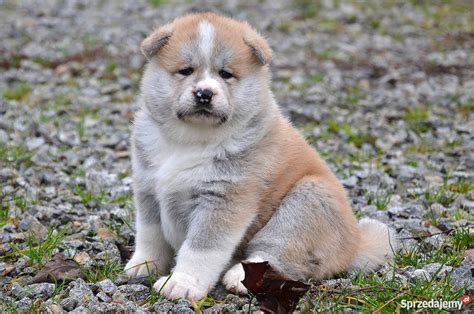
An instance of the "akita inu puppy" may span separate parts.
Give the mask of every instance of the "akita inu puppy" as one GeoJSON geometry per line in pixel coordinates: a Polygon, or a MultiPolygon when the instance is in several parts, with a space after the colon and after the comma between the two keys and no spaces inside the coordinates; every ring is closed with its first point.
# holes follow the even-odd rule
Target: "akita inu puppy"
{"type": "Polygon", "coordinates": [[[130,276],[146,275],[150,269],[165,275],[153,286],[169,299],[181,298],[200,299],[221,279],[229,290],[243,294],[247,290],[242,284],[244,273],[241,261],[266,261],[293,280],[320,279],[349,269],[372,270],[392,257],[395,243],[392,233],[383,223],[368,219],[357,221],[351,209],[344,189],[327,165],[281,113],[270,89],[269,62],[273,54],[266,41],[246,23],[210,13],[204,13],[181,17],[155,31],[142,42],[141,49],[148,61],[141,85],[142,108],[135,115],[132,139],[132,156],[134,199],[136,210],[136,250],[125,269],[130,276]]]}

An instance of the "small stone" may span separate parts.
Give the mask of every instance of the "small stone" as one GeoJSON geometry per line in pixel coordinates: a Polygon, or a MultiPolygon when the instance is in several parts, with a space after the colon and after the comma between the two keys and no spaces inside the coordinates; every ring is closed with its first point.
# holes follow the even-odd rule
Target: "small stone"
{"type": "Polygon", "coordinates": [[[127,301],[125,305],[125,312],[128,313],[136,313],[140,314],[143,313],[143,314],[148,312],[146,311],[133,302],[131,301],[127,301]]]}
{"type": "Polygon", "coordinates": [[[77,279],[77,280],[71,283],[73,287],[69,292],[69,297],[78,300],[79,304],[86,304],[92,301],[96,301],[97,303],[97,299],[94,295],[88,284],[81,279],[77,279]]]}
{"type": "Polygon", "coordinates": [[[75,309],[79,302],[77,301],[79,300],[70,297],[66,297],[68,298],[63,299],[60,304],[66,311],[71,311],[74,309],[75,309]]]}
{"type": "Polygon", "coordinates": [[[33,138],[29,140],[28,140],[26,144],[29,150],[33,150],[36,149],[45,143],[44,139],[41,137],[35,137],[37,138],[33,138]]]}
{"type": "Polygon", "coordinates": [[[117,290],[117,286],[109,279],[105,279],[97,283],[98,286],[101,291],[110,295],[114,294],[117,290]]]}
{"type": "Polygon", "coordinates": [[[48,228],[42,225],[35,217],[31,216],[26,216],[26,217],[22,219],[19,225],[19,228],[25,231],[30,231],[39,239],[45,239],[48,233],[48,228]]]}
{"type": "Polygon", "coordinates": [[[238,306],[238,308],[240,308],[245,304],[249,302],[244,298],[242,298],[236,295],[230,294],[228,294],[224,301],[224,303],[229,304],[234,304],[238,306]]]}
{"type": "Polygon", "coordinates": [[[157,302],[156,301],[153,305],[153,308],[155,312],[160,313],[169,313],[173,307],[174,305],[173,303],[167,300],[162,300],[157,302]]]}
{"type": "Polygon", "coordinates": [[[37,165],[40,166],[46,167],[52,164],[54,162],[53,161],[49,155],[47,146],[43,146],[38,149],[38,150],[33,156],[31,159],[32,162],[37,165]]]}
{"type": "Polygon", "coordinates": [[[466,256],[461,263],[459,267],[454,270],[451,274],[451,282],[458,287],[462,287],[466,286],[467,290],[474,291],[474,257],[470,256],[466,256]]]}
{"type": "Polygon", "coordinates": [[[15,310],[19,312],[26,312],[30,311],[32,306],[33,302],[30,298],[26,297],[25,297],[20,300],[15,302],[15,310]]]}
{"type": "MultiPolygon", "coordinates": [[[[33,299],[36,298],[41,298],[45,300],[50,298],[54,292],[55,288],[55,284],[49,283],[36,283],[38,284],[33,284],[23,287],[22,288],[16,291],[22,292],[19,294],[15,296],[19,296],[25,297],[26,296],[33,299]]],[[[13,286],[12,289],[12,293],[15,295],[13,291],[13,286]]]]}
{"type": "Polygon", "coordinates": [[[438,278],[444,278],[447,274],[452,272],[453,268],[454,267],[443,265],[440,263],[433,263],[423,266],[423,270],[427,271],[431,277],[435,276],[438,278]]]}
{"type": "Polygon", "coordinates": [[[84,306],[80,306],[78,307],[68,313],[79,314],[87,314],[91,312],[84,306]]]}
{"type": "Polygon", "coordinates": [[[137,302],[143,301],[150,295],[149,288],[143,285],[137,284],[131,284],[129,285],[123,285],[119,287],[112,297],[114,301],[123,302],[130,300],[137,302]]]}
{"type": "Polygon", "coordinates": [[[177,302],[173,307],[172,311],[173,313],[186,314],[194,313],[194,311],[191,302],[185,299],[181,299],[177,301],[177,302]]]}
{"type": "Polygon", "coordinates": [[[87,190],[91,191],[96,194],[100,193],[107,189],[111,188],[112,186],[116,185],[117,181],[117,176],[108,172],[104,170],[100,171],[97,171],[93,169],[88,170],[90,171],[86,171],[86,176],[85,181],[87,190]]]}
{"type": "Polygon", "coordinates": [[[117,237],[111,230],[107,228],[101,227],[102,228],[98,228],[96,232],[98,237],[104,240],[113,240],[117,238],[117,237]]]}
{"type": "Polygon", "coordinates": [[[228,306],[227,304],[217,304],[213,306],[204,310],[203,313],[207,314],[224,313],[228,306]]]}
{"type": "Polygon", "coordinates": [[[254,304],[247,304],[249,303],[242,305],[242,311],[244,311],[246,313],[252,313],[257,310],[257,309],[254,304]]]}
{"type": "Polygon", "coordinates": [[[358,182],[358,178],[356,176],[352,176],[348,178],[341,181],[344,186],[348,188],[352,188],[355,187],[358,182]]]}
{"type": "Polygon", "coordinates": [[[100,293],[96,293],[98,294],[96,295],[99,300],[105,302],[110,303],[108,302],[112,301],[112,298],[110,296],[103,292],[98,292],[100,293]]]}
{"type": "Polygon", "coordinates": [[[423,280],[427,281],[431,280],[431,276],[429,272],[423,269],[415,269],[417,270],[413,271],[412,276],[410,279],[415,280],[423,280]]]}
{"type": "Polygon", "coordinates": [[[0,276],[6,276],[14,270],[15,270],[15,267],[13,265],[1,263],[0,266],[0,276]]]}
{"type": "Polygon", "coordinates": [[[324,285],[330,288],[347,288],[351,286],[351,279],[344,278],[341,278],[337,279],[333,279],[327,280],[323,282],[324,285]]]}
{"type": "Polygon", "coordinates": [[[442,217],[444,213],[446,213],[447,210],[446,209],[444,206],[438,203],[435,203],[430,206],[431,214],[432,214],[434,218],[438,218],[442,217]]]}
{"type": "Polygon", "coordinates": [[[83,266],[86,265],[88,265],[92,260],[90,256],[87,252],[83,251],[80,252],[74,256],[74,260],[78,263],[83,266]]]}
{"type": "Polygon", "coordinates": [[[62,307],[59,305],[50,300],[49,300],[44,303],[42,303],[40,307],[40,311],[41,313],[50,314],[59,314],[64,312],[62,307]]]}

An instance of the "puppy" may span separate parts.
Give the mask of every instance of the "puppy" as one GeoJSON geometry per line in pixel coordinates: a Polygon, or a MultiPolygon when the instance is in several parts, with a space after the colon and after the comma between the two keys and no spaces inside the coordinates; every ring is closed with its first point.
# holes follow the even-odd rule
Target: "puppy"
{"type": "Polygon", "coordinates": [[[370,271],[391,258],[395,241],[387,225],[366,218],[357,223],[343,188],[326,164],[282,115],[269,88],[270,83],[269,62],[273,54],[266,41],[246,23],[210,13],[183,16],[155,31],[142,42],[141,49],[148,61],[141,85],[141,108],[135,116],[132,139],[132,157],[134,200],[136,208],[136,250],[125,268],[130,276],[147,275],[149,270],[164,275],[153,286],[167,298],[201,299],[215,285],[223,274],[222,281],[229,290],[239,293],[247,293],[241,282],[245,277],[240,261],[266,261],[293,280],[320,279],[351,269],[370,271]]]}

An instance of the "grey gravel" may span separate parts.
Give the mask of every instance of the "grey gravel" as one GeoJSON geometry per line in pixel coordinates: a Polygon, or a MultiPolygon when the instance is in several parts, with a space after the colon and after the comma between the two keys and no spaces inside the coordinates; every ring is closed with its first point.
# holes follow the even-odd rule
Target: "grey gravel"
{"type": "Polygon", "coordinates": [[[128,284],[130,285],[125,285],[118,287],[117,291],[114,293],[112,297],[114,301],[121,301],[123,302],[127,300],[132,300],[138,302],[145,300],[150,294],[150,289],[147,287],[143,285],[137,284],[128,284]]]}
{"type": "Polygon", "coordinates": [[[69,292],[69,297],[78,301],[79,304],[88,304],[86,303],[97,301],[97,299],[93,292],[85,281],[81,279],[79,279],[71,283],[72,287],[70,291],[69,292]]]}
{"type": "Polygon", "coordinates": [[[457,286],[461,288],[467,286],[467,290],[473,292],[474,290],[474,258],[470,257],[465,257],[460,266],[452,272],[451,277],[452,282],[457,286]]]}
{"type": "Polygon", "coordinates": [[[117,291],[117,287],[113,282],[113,281],[109,279],[105,279],[97,283],[98,286],[101,291],[108,294],[113,294],[117,291]]]}
{"type": "Polygon", "coordinates": [[[69,297],[67,297],[62,300],[60,304],[66,311],[71,311],[74,309],[75,309],[79,302],[77,299],[69,297]]]}
{"type": "MultiPolygon", "coordinates": [[[[436,21],[414,1],[381,5],[377,2],[319,0],[314,17],[301,9],[307,1],[265,0],[256,4],[246,1],[90,1],[20,1],[0,1],[0,71],[0,196],[2,208],[9,208],[6,221],[0,220],[0,273],[9,272],[0,278],[0,304],[13,304],[19,312],[42,299],[41,312],[72,311],[76,313],[155,312],[190,312],[194,309],[189,302],[160,300],[150,304],[149,277],[129,280],[122,274],[110,274],[108,279],[95,277],[96,284],[80,279],[69,282],[53,297],[55,286],[49,283],[30,284],[39,267],[26,256],[14,252],[28,248],[26,241],[30,233],[35,239],[45,240],[50,226],[57,230],[65,226],[65,238],[52,253],[63,253],[91,272],[112,265],[123,266],[134,244],[134,228],[129,148],[130,123],[138,106],[138,85],[145,60],[139,50],[140,41],[156,26],[195,9],[211,9],[248,21],[266,36],[274,51],[272,88],[283,111],[328,163],[347,190],[356,214],[385,222],[395,229],[405,251],[418,250],[424,254],[442,247],[452,228],[469,227],[472,234],[474,202],[472,187],[462,192],[456,191],[456,184],[474,180],[474,63],[472,33],[472,17],[456,17],[463,27],[447,20],[436,21]],[[28,87],[24,95],[7,96],[22,87],[28,87]],[[450,187],[447,195],[435,196],[446,185],[450,187]],[[111,233],[100,238],[98,231],[105,228],[111,233]]],[[[396,269],[386,265],[379,271],[408,284],[429,278],[439,279],[448,276],[456,286],[474,290],[473,257],[466,256],[460,265],[442,266],[436,262],[396,269]]],[[[220,286],[212,295],[223,302],[206,310],[232,313],[257,308],[249,305],[249,298],[230,295],[220,286]]],[[[322,283],[333,289],[352,288],[352,276],[328,280],[322,283]]],[[[440,9],[434,5],[429,10],[440,9]]]]}
{"type": "Polygon", "coordinates": [[[46,300],[53,295],[55,289],[55,285],[51,283],[43,283],[33,284],[23,287],[19,283],[14,283],[11,289],[13,295],[19,299],[26,298],[40,298],[46,300]]]}

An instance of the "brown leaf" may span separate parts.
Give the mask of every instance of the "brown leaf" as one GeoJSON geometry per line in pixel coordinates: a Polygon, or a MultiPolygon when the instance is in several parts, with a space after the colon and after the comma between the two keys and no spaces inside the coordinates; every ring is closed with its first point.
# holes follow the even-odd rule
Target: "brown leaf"
{"type": "Polygon", "coordinates": [[[61,253],[55,255],[51,261],[45,264],[35,276],[33,279],[33,283],[48,282],[64,281],[68,281],[84,277],[82,272],[78,263],[72,259],[67,258],[61,253]]]}
{"type": "Polygon", "coordinates": [[[304,283],[297,281],[289,280],[287,276],[278,272],[271,267],[267,261],[260,263],[242,263],[245,273],[245,278],[242,282],[249,292],[255,295],[259,304],[261,310],[268,313],[285,313],[292,312],[295,308],[299,300],[308,290],[310,286],[304,283]]]}

